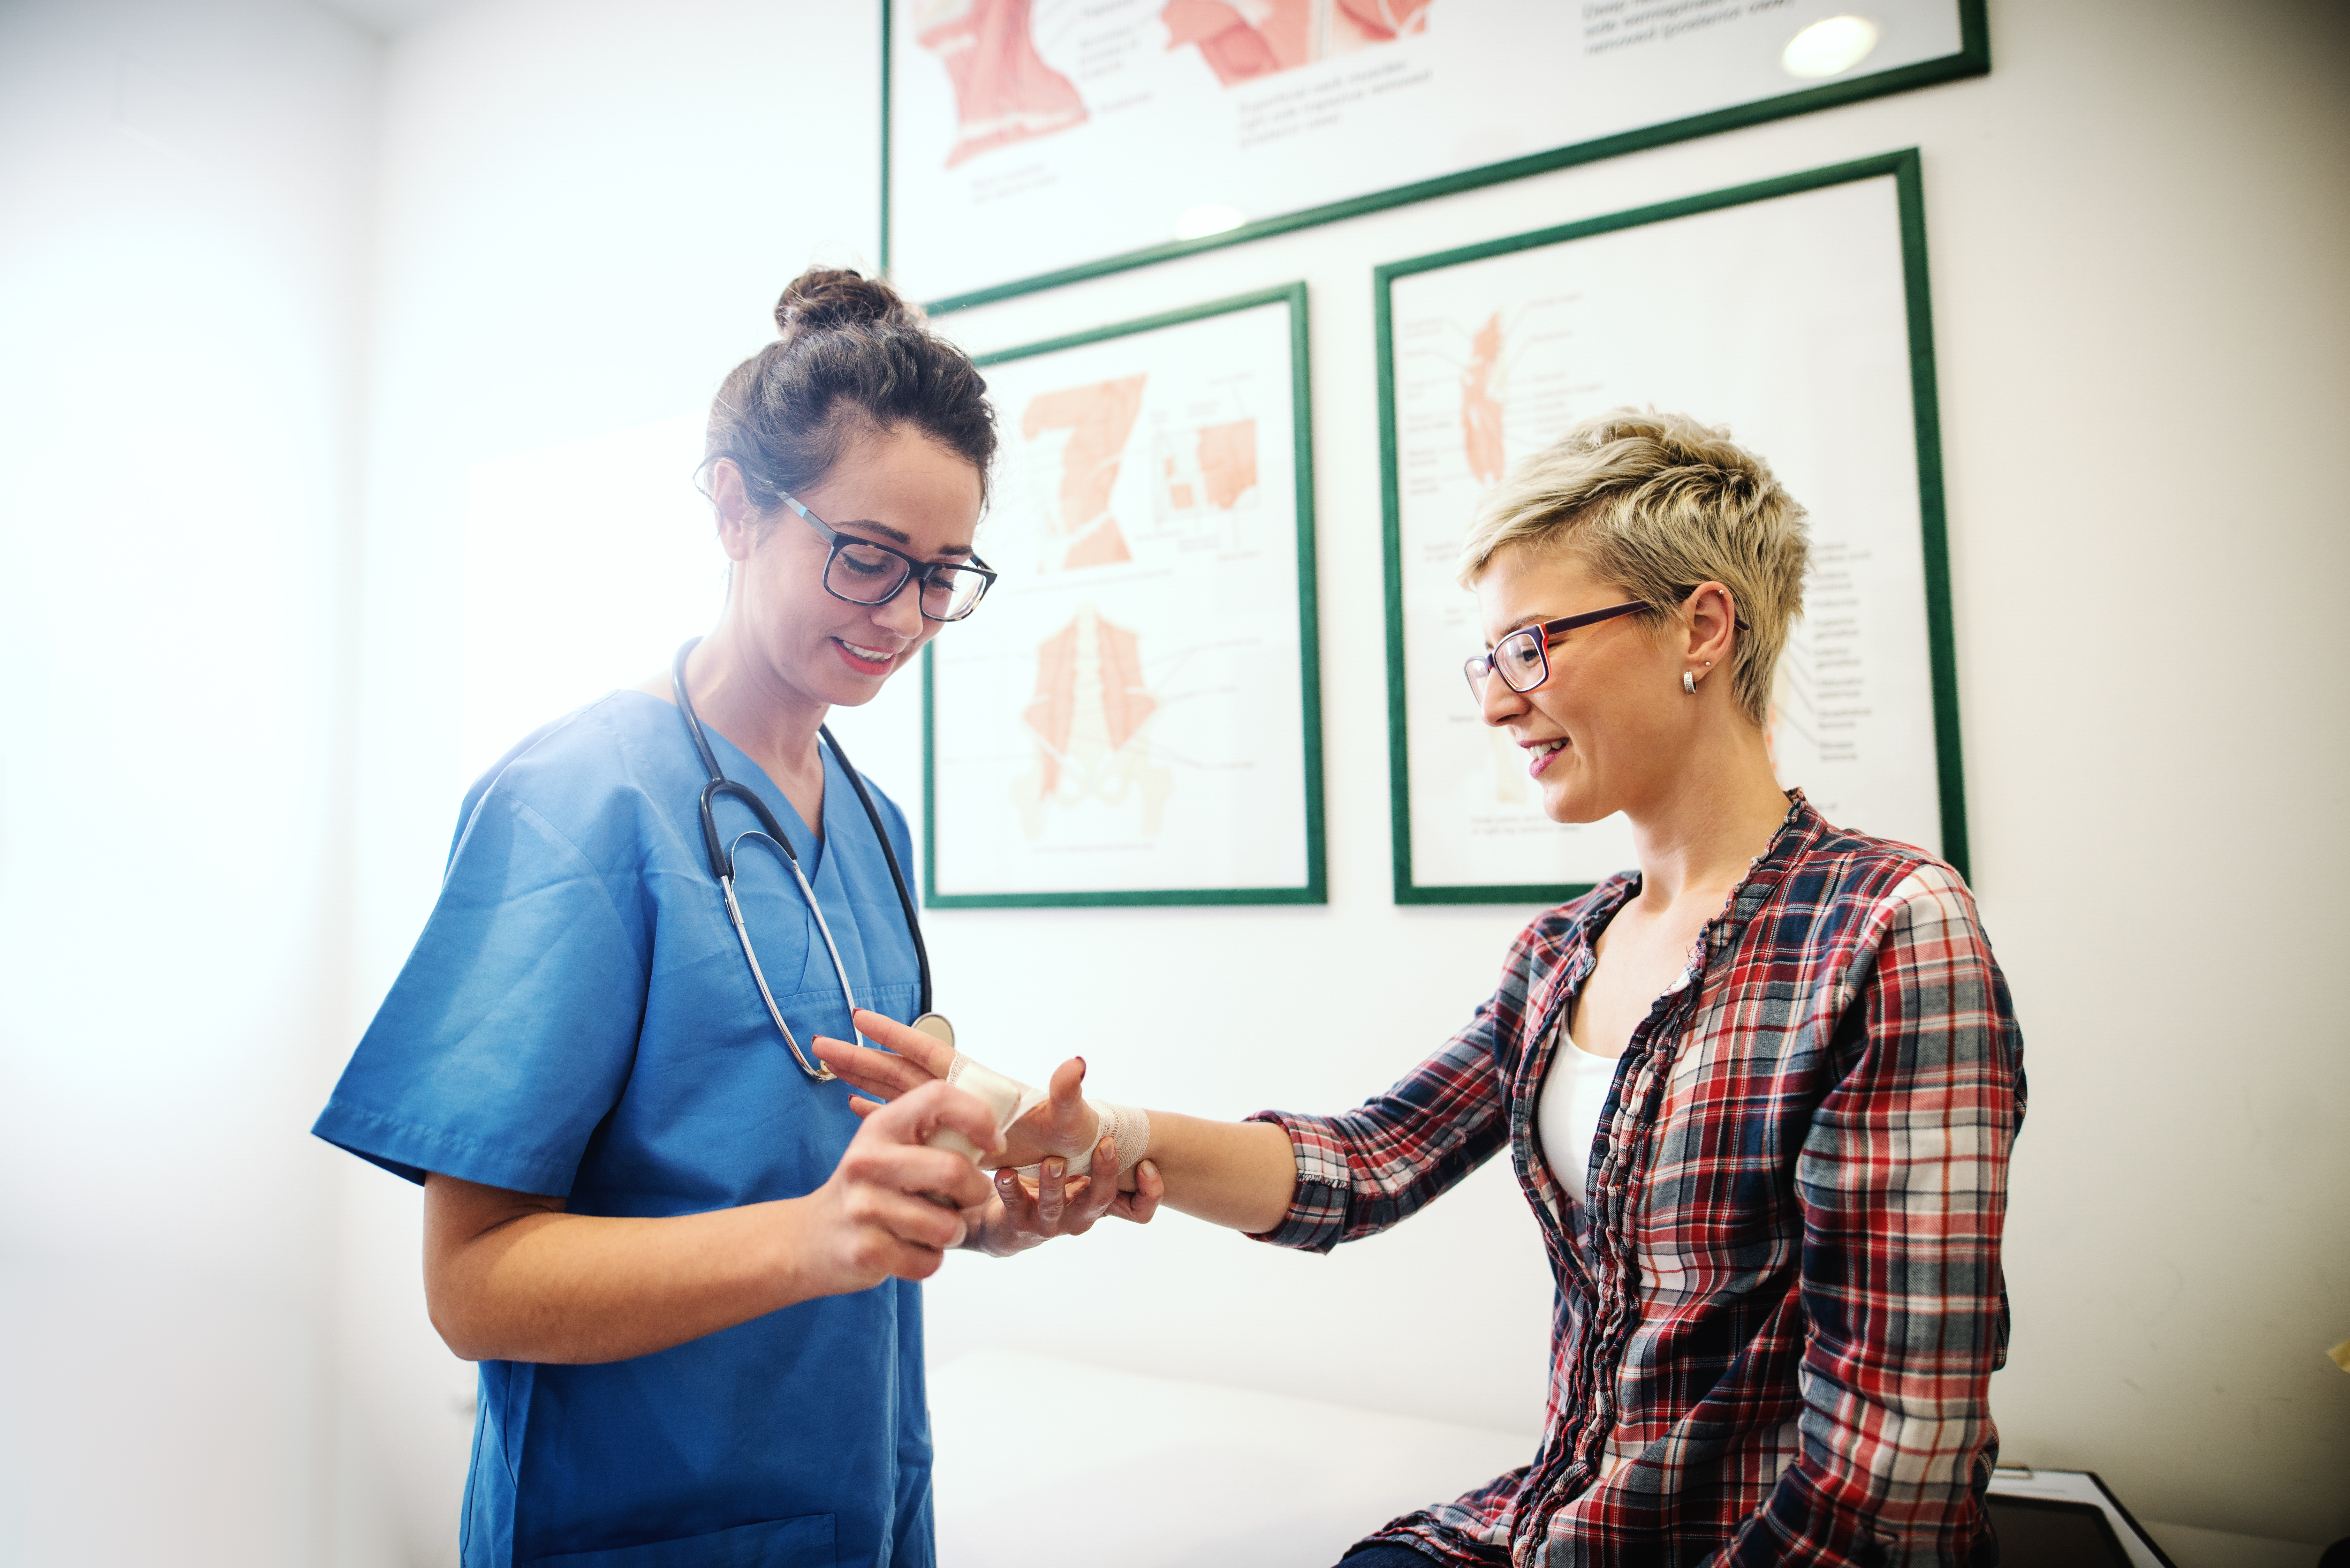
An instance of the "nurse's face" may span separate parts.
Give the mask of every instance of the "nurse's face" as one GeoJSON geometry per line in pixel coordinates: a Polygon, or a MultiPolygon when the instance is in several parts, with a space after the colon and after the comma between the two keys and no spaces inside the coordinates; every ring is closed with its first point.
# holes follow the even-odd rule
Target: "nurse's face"
{"type": "MultiPolygon", "coordinates": [[[[725,543],[734,557],[741,631],[777,677],[808,701],[828,706],[863,704],[938,631],[941,624],[920,616],[918,586],[910,582],[887,604],[867,606],[844,601],[823,586],[831,544],[786,505],[756,527],[737,531],[725,543]]],[[[889,432],[868,434],[850,442],[822,482],[795,494],[806,509],[840,535],[888,545],[923,563],[969,562],[982,503],[980,472],[970,462],[908,426],[889,432]]]]}

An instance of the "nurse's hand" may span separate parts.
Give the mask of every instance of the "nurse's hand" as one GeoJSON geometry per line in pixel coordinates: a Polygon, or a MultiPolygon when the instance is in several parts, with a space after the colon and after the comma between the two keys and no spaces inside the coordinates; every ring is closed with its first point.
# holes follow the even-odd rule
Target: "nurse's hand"
{"type": "MultiPolygon", "coordinates": [[[[956,1055],[954,1047],[879,1013],[860,1009],[854,1013],[855,1026],[864,1036],[889,1048],[883,1052],[820,1036],[814,1041],[815,1053],[835,1074],[868,1096],[891,1103],[930,1083],[944,1081],[956,1055]]],[[[1048,1099],[1009,1128],[1002,1152],[982,1161],[984,1166],[1029,1166],[1053,1155],[1069,1155],[1082,1149],[1103,1124],[1081,1094],[1087,1067],[1082,1057],[1063,1062],[1048,1079],[1048,1099]]]]}
{"type": "Polygon", "coordinates": [[[889,1277],[921,1280],[938,1270],[945,1249],[963,1245],[971,1231],[970,1214],[993,1203],[987,1177],[968,1159],[924,1142],[941,1127],[952,1127],[983,1149],[1001,1148],[991,1112],[977,1097],[941,1083],[924,1086],[868,1115],[829,1179],[806,1199],[806,1262],[823,1294],[864,1291],[889,1277]]]}

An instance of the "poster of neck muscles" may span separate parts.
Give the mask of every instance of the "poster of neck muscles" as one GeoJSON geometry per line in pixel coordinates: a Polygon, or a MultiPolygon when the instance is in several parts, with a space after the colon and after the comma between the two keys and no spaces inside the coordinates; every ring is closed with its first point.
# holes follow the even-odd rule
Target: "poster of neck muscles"
{"type": "Polygon", "coordinates": [[[889,266],[910,295],[951,306],[1260,233],[1987,69],[1981,0],[1875,0],[1863,16],[1783,0],[889,0],[889,266]]]}

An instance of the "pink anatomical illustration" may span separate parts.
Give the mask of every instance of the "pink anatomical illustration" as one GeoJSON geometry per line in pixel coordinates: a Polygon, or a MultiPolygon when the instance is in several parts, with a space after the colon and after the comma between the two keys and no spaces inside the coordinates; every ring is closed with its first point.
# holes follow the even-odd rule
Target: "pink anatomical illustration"
{"type": "Polygon", "coordinates": [[[1258,482],[1256,422],[1253,417],[1160,433],[1155,438],[1156,507],[1162,521],[1172,522],[1207,518],[1254,504],[1258,482]]]}
{"type": "Polygon", "coordinates": [[[1021,417],[1021,433],[1030,442],[1055,430],[1070,432],[1062,455],[1056,505],[1045,523],[1048,538],[1066,542],[1055,565],[1065,570],[1130,561],[1132,552],[1109,507],[1111,493],[1122,466],[1124,452],[1141,408],[1146,375],[1138,375],[1038,395],[1028,403],[1021,417]]]}
{"type": "Polygon", "coordinates": [[[1038,56],[1031,33],[1031,0],[919,0],[914,8],[917,42],[941,58],[952,83],[957,106],[958,133],[945,161],[949,169],[990,150],[1062,130],[1085,122],[1088,115],[1078,88],[1038,56]]]}
{"type": "Polygon", "coordinates": [[[1225,88],[1425,31],[1431,0],[1170,0],[1159,15],[1170,34],[1170,49],[1195,47],[1225,88]]]}
{"type": "Polygon", "coordinates": [[[1470,358],[1461,373],[1461,416],[1465,458],[1469,471],[1482,486],[1499,482],[1505,465],[1502,388],[1503,334],[1501,314],[1496,311],[1473,336],[1470,358]]]}
{"type": "Polygon", "coordinates": [[[1034,766],[1012,786],[1024,837],[1041,838],[1048,807],[1072,808],[1092,803],[1114,808],[1138,803],[1141,834],[1156,836],[1174,779],[1172,769],[1152,764],[1145,728],[1159,705],[1145,688],[1138,634],[1104,618],[1093,606],[1084,606],[1067,625],[1038,645],[1035,694],[1021,716],[1034,745],[1034,766]]]}

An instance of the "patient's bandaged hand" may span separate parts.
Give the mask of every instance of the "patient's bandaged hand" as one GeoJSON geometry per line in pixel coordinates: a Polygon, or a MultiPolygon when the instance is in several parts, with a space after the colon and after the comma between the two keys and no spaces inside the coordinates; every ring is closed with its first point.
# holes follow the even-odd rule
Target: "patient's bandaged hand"
{"type": "MultiPolygon", "coordinates": [[[[1066,1174],[1073,1178],[1089,1173],[1095,1150],[1103,1137],[1115,1138],[1120,1174],[1129,1169],[1144,1157],[1149,1132],[1148,1115],[1142,1109],[1089,1100],[1097,1120],[1092,1134],[1066,1148],[1047,1147],[1046,1152],[1066,1160],[1066,1174]]],[[[951,1085],[974,1096],[990,1108],[1000,1136],[1049,1098],[1045,1092],[992,1070],[958,1050],[945,1079],[951,1085]]],[[[941,1127],[928,1138],[929,1146],[948,1149],[976,1160],[982,1151],[962,1134],[941,1127]]],[[[1019,1174],[1033,1186],[1038,1180],[1042,1162],[1019,1168],[1019,1174]]]]}
{"type": "MultiPolygon", "coordinates": [[[[1048,1098],[1045,1092],[994,1072],[958,1051],[945,1081],[980,1099],[993,1114],[998,1137],[1007,1134],[1014,1124],[1048,1098]]],[[[950,1150],[976,1161],[983,1151],[962,1133],[941,1126],[925,1140],[931,1147],[950,1150]]]]}

